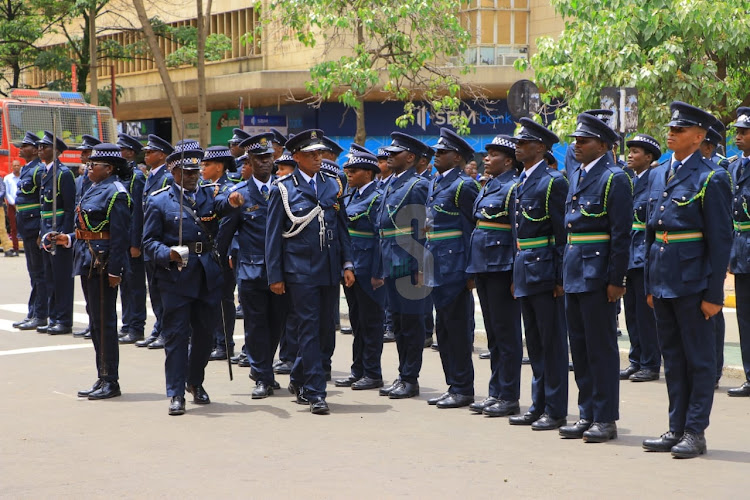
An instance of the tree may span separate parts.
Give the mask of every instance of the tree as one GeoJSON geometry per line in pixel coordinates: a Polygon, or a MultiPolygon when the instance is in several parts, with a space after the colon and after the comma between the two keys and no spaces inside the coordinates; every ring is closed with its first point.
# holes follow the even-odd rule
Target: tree
{"type": "MultiPolygon", "coordinates": [[[[401,127],[415,121],[413,100],[424,99],[435,110],[443,109],[458,110],[461,92],[472,95],[476,92],[468,86],[462,86],[458,76],[468,68],[450,61],[459,61],[469,41],[469,35],[461,26],[457,16],[462,0],[382,0],[378,2],[359,0],[271,0],[262,16],[261,27],[267,31],[276,28],[284,31],[281,41],[292,39],[308,47],[323,44],[323,60],[312,66],[306,88],[311,96],[307,101],[317,106],[333,97],[355,111],[357,119],[356,142],[363,144],[366,137],[365,120],[363,101],[382,93],[379,98],[405,101],[404,113],[396,122],[401,127]],[[336,58],[331,54],[344,48],[344,55],[336,58]]],[[[468,132],[466,121],[457,116],[454,125],[462,132],[468,132]]],[[[259,34],[258,30],[246,37],[251,39],[259,34]]]]}
{"type": "Polygon", "coordinates": [[[686,2],[675,0],[551,0],[557,11],[566,19],[565,27],[559,39],[545,38],[537,40],[538,52],[529,60],[516,60],[516,68],[522,71],[533,68],[538,83],[544,90],[542,97],[544,103],[558,105],[553,129],[565,134],[573,129],[577,112],[598,107],[601,87],[637,87],[639,94],[639,130],[662,138],[669,118],[669,103],[674,100],[682,100],[710,111],[725,123],[729,122],[737,106],[750,104],[750,39],[747,35],[750,25],[748,0],[693,0],[686,2]]]}

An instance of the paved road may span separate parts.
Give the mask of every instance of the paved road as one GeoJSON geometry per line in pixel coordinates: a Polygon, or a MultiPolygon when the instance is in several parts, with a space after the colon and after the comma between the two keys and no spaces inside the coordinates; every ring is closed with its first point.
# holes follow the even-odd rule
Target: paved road
{"type": "MultiPolygon", "coordinates": [[[[210,363],[205,385],[214,403],[200,408],[189,403],[187,415],[169,418],[164,393],[163,352],[124,347],[120,352],[123,397],[96,403],[76,398],[74,393],[95,381],[93,349],[88,341],[11,330],[9,323],[20,317],[16,305],[24,302],[28,291],[22,259],[0,259],[0,374],[0,428],[0,497],[16,498],[149,497],[209,497],[256,498],[304,496],[311,498],[450,498],[514,496],[520,498],[660,498],[680,495],[702,498],[743,497],[750,458],[750,435],[746,432],[750,411],[750,400],[727,398],[725,389],[740,382],[725,377],[716,397],[708,438],[709,454],[705,458],[683,461],[641,451],[641,439],[659,434],[667,429],[667,402],[664,381],[644,384],[622,383],[618,440],[603,445],[560,440],[556,434],[509,426],[506,420],[470,415],[467,409],[439,410],[426,404],[424,400],[445,390],[438,354],[427,349],[421,378],[422,394],[418,399],[393,402],[372,391],[354,392],[329,386],[330,416],[313,416],[284,390],[265,400],[252,401],[247,369],[235,369],[235,381],[229,382],[223,362],[210,363]]],[[[334,377],[348,374],[351,336],[337,336],[338,346],[334,359],[334,377]]],[[[475,358],[478,397],[486,394],[489,363],[475,358]]],[[[395,377],[397,360],[394,344],[386,344],[383,356],[384,375],[395,377]]],[[[528,407],[530,370],[523,368],[521,409],[528,407]]],[[[570,422],[577,418],[575,385],[571,375],[570,422]]],[[[76,292],[76,319],[85,319],[82,297],[76,292]]],[[[279,376],[280,385],[286,386],[289,377],[279,376]]]]}

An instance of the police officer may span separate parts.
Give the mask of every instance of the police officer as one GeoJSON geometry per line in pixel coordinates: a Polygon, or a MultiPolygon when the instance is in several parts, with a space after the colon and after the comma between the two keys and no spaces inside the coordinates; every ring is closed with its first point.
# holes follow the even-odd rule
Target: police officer
{"type": "Polygon", "coordinates": [[[339,387],[350,387],[354,390],[376,389],[383,386],[381,359],[383,344],[383,306],[385,299],[385,291],[382,280],[377,278],[379,264],[379,247],[377,230],[378,204],[383,192],[376,186],[375,177],[379,170],[377,158],[361,146],[353,144],[349,152],[349,160],[344,166],[352,191],[345,199],[349,233],[351,240],[354,270],[356,280],[353,286],[345,289],[353,333],[352,362],[350,376],[336,381],[335,385],[339,387]]]}
{"type": "Polygon", "coordinates": [[[287,138],[278,130],[274,128],[270,128],[269,130],[273,135],[272,144],[274,152],[273,153],[273,159],[274,161],[280,158],[284,152],[284,148],[286,143],[287,138]]]}
{"type": "MultiPolygon", "coordinates": [[[[377,187],[382,190],[384,190],[390,180],[392,174],[387,161],[389,154],[384,147],[382,147],[377,150],[377,155],[379,169],[379,173],[376,179],[377,187]]],[[[384,343],[396,342],[395,336],[393,330],[393,324],[392,315],[388,303],[388,297],[386,293],[384,310],[383,339],[384,343]]]]}
{"type": "Polygon", "coordinates": [[[655,318],[652,308],[648,307],[644,286],[645,234],[650,186],[651,165],[659,160],[661,153],[661,145],[652,137],[645,134],[638,134],[626,143],[629,149],[628,159],[628,168],[634,172],[633,183],[633,218],[627,276],[628,292],[624,297],[625,317],[631,345],[629,355],[630,365],[620,372],[620,379],[641,382],[658,380],[661,363],[661,354],[658,343],[655,318]]]}
{"type": "Polygon", "coordinates": [[[481,414],[486,408],[490,417],[518,412],[522,347],[519,304],[511,294],[513,256],[514,252],[510,216],[513,206],[513,192],[516,188],[518,164],[515,159],[515,145],[511,138],[505,135],[498,135],[485,147],[484,172],[491,177],[479,193],[472,208],[475,225],[471,238],[467,272],[473,274],[482,310],[490,355],[491,372],[487,399],[469,405],[470,411],[481,414]]]}
{"type": "Polygon", "coordinates": [[[480,186],[463,171],[466,164],[474,155],[474,151],[465,140],[449,129],[440,128],[440,137],[436,145],[435,167],[438,173],[431,181],[426,205],[427,209],[424,284],[432,289],[431,293],[436,311],[436,330],[442,364],[448,390],[440,396],[428,400],[428,404],[435,405],[439,408],[455,408],[467,406],[474,402],[474,371],[471,356],[473,345],[473,331],[471,319],[474,310],[471,298],[474,283],[466,272],[471,236],[474,225],[473,208],[480,186]]]}
{"type": "MultiPolygon", "coordinates": [[[[225,255],[236,233],[238,253],[233,261],[239,284],[239,294],[244,313],[245,347],[250,367],[250,378],[256,382],[251,395],[252,399],[261,399],[272,395],[279,386],[274,377],[272,362],[288,313],[287,295],[278,295],[270,292],[265,262],[265,239],[268,204],[271,188],[273,160],[272,133],[265,133],[250,137],[241,143],[253,164],[253,178],[240,183],[229,191],[242,193],[245,202],[239,212],[232,213],[222,220],[218,237],[220,255],[225,255]]],[[[219,208],[226,204],[227,193],[220,194],[219,208]]]]}
{"type": "Polygon", "coordinates": [[[674,155],[652,172],[646,238],[645,284],[649,303],[654,306],[669,398],[669,431],[658,438],[644,440],[643,447],[649,451],[671,452],[675,458],[692,458],[706,452],[705,429],[708,425],[713,398],[713,389],[716,365],[715,336],[711,318],[721,310],[723,302],[723,288],[732,240],[731,194],[730,181],[727,171],[702,158],[698,149],[714,119],[705,111],[676,100],[670,106],[672,114],[666,143],[674,155]]]}
{"type": "Polygon", "coordinates": [[[345,286],[352,286],[355,279],[351,259],[351,245],[346,227],[345,212],[339,204],[344,189],[338,177],[321,171],[323,143],[323,130],[312,129],[301,132],[287,141],[286,146],[299,166],[292,174],[280,180],[271,192],[269,202],[265,257],[270,288],[274,294],[289,293],[290,309],[295,319],[299,350],[290,378],[289,391],[296,395],[298,404],[308,404],[313,414],[325,414],[329,412],[326,395],[325,353],[331,352],[334,339],[332,335],[340,280],[343,272],[345,286]]]}
{"type": "MultiPolygon", "coordinates": [[[[570,173],[580,166],[580,162],[577,161],[575,157],[575,138],[567,147],[564,163],[564,169],[566,173],[570,173]]],[[[584,113],[595,117],[614,129],[612,122],[615,118],[614,115],[614,111],[607,109],[595,109],[584,111],[584,113]]],[[[610,159],[615,165],[617,163],[613,153],[612,148],[607,153],[610,159]]]]}
{"type": "Polygon", "coordinates": [[[16,223],[18,233],[22,239],[31,286],[31,291],[28,303],[28,312],[26,318],[13,324],[14,328],[21,330],[34,330],[38,327],[47,325],[48,309],[47,286],[44,280],[44,269],[42,253],[38,243],[40,235],[40,188],[44,171],[44,165],[39,158],[37,145],[39,138],[31,132],[26,133],[19,147],[19,154],[26,162],[21,171],[16,198],[16,223]]]}
{"type": "Polygon", "coordinates": [[[748,202],[750,198],[750,107],[739,107],[737,111],[737,119],[734,125],[736,132],[735,143],[742,153],[729,167],[734,191],[732,210],[734,225],[734,235],[729,264],[729,270],[734,274],[738,328],[739,328],[741,353],[746,380],[740,387],[728,389],[728,395],[734,397],[750,397],[750,215],[747,210],[748,202]]]}
{"type": "Polygon", "coordinates": [[[121,155],[119,146],[108,143],[101,143],[94,146],[88,160],[88,176],[91,183],[76,208],[75,233],[57,235],[56,242],[61,247],[70,247],[73,242],[75,256],[74,273],[81,276],[82,285],[86,291],[87,310],[91,316],[91,332],[95,350],[98,379],[90,389],[79,391],[77,396],[95,400],[113,398],[121,395],[118,370],[119,361],[116,306],[118,287],[127,271],[129,262],[131,203],[127,190],[118,179],[128,169],[126,161],[121,155]]]}
{"type": "Polygon", "coordinates": [[[39,142],[38,154],[45,167],[41,180],[40,199],[41,226],[40,230],[42,246],[48,250],[42,254],[49,307],[49,326],[39,326],[36,331],[53,335],[71,333],[73,318],[73,298],[74,290],[72,269],[73,263],[72,248],[55,248],[52,254],[54,239],[57,233],[72,233],[74,224],[75,194],[75,181],[73,173],[56,158],[53,153],[60,155],[68,146],[60,139],[53,136],[51,132],[45,131],[43,137],[39,142]],[[56,182],[56,212],[53,212],[53,186],[56,182]],[[53,141],[56,142],[56,151],[53,150],[53,141]],[[56,219],[56,226],[53,230],[53,219],[56,219]]]}
{"type": "MultiPolygon", "coordinates": [[[[234,355],[235,344],[233,338],[236,315],[234,300],[234,293],[236,286],[235,271],[229,266],[227,261],[222,261],[223,280],[221,305],[222,311],[219,322],[215,330],[215,344],[210,356],[210,360],[224,360],[234,355]]],[[[235,169],[235,161],[229,149],[224,146],[214,146],[206,149],[202,162],[201,183],[215,183],[214,190],[217,197],[233,187],[235,183],[228,178],[227,171],[235,169]]],[[[239,146],[244,148],[244,140],[239,146]]]]}
{"type": "MultiPolygon", "coordinates": [[[[146,206],[144,228],[144,250],[155,266],[153,285],[159,288],[163,302],[162,335],[165,340],[165,370],[167,395],[170,399],[169,415],[185,414],[185,389],[193,395],[195,404],[210,404],[210,399],[202,385],[213,342],[213,333],[218,321],[222,275],[214,240],[218,230],[219,218],[212,184],[199,185],[200,162],[204,154],[195,141],[179,141],[173,153],[166,158],[174,179],[174,184],[153,192],[146,206]],[[180,240],[180,219],[182,231],[180,240]]],[[[230,193],[226,203],[235,209],[244,201],[239,193],[230,193]]]]}
{"type": "MultiPolygon", "coordinates": [[[[155,135],[149,134],[147,145],[143,148],[145,152],[144,161],[150,170],[143,189],[143,213],[145,214],[146,207],[150,201],[150,194],[172,184],[173,179],[165,164],[166,158],[175,150],[170,143],[155,135]]],[[[148,347],[152,349],[164,349],[164,339],[160,338],[161,330],[161,322],[163,307],[159,288],[153,283],[156,267],[148,254],[144,252],[144,262],[151,305],[155,318],[154,326],[149,336],[144,339],[135,342],[136,347],[148,347]]],[[[134,227],[144,227],[143,217],[139,219],[140,215],[139,211],[133,211],[134,227]]]]}
{"type": "Polygon", "coordinates": [[[126,188],[131,199],[131,208],[132,212],[130,232],[130,243],[128,251],[130,271],[123,277],[120,290],[122,307],[122,326],[118,340],[120,344],[132,344],[143,339],[146,319],[146,279],[144,259],[142,252],[143,195],[146,181],[146,177],[135,162],[136,155],[140,153],[143,147],[138,140],[124,133],[119,133],[117,145],[121,147],[121,153],[127,164],[127,168],[123,169],[120,180],[126,188]]]}
{"type": "Polygon", "coordinates": [[[391,311],[394,331],[399,357],[399,377],[389,386],[380,389],[379,394],[394,399],[410,398],[419,395],[418,377],[421,370],[425,334],[424,329],[425,298],[431,291],[422,285],[423,259],[413,257],[424,253],[423,231],[428,187],[428,181],[416,173],[415,167],[427,146],[415,138],[400,132],[391,132],[392,144],[384,149],[389,153],[387,163],[392,174],[384,189],[383,200],[379,209],[378,226],[380,234],[381,267],[377,277],[385,280],[388,305],[391,311]]]}
{"type": "Polygon", "coordinates": [[[582,438],[586,442],[604,442],[617,437],[616,421],[619,417],[619,353],[617,345],[616,316],[616,302],[624,295],[632,217],[632,192],[629,176],[611,160],[611,146],[619,137],[608,125],[590,114],[579,114],[576,130],[571,136],[576,137],[575,158],[581,165],[573,172],[569,172],[570,185],[565,207],[566,214],[567,242],[563,259],[563,282],[566,300],[566,317],[576,382],[578,386],[580,419],[574,426],[560,428],[560,436],[567,438],[582,438]]]}
{"type": "Polygon", "coordinates": [[[524,166],[514,196],[513,226],[517,251],[515,256],[513,273],[514,293],[519,300],[525,326],[526,344],[533,375],[531,387],[532,403],[527,413],[509,418],[510,425],[530,425],[533,430],[543,431],[558,429],[567,424],[568,402],[568,354],[563,309],[564,292],[563,285],[563,257],[565,242],[564,208],[568,185],[562,174],[549,168],[543,157],[559,139],[550,130],[528,118],[522,118],[520,130],[516,136],[516,157],[524,166]]]}
{"type": "MultiPolygon", "coordinates": [[[[434,305],[432,295],[429,295],[426,299],[424,320],[425,330],[425,342],[424,347],[427,348],[432,346],[437,347],[437,343],[432,338],[435,327],[435,320],[433,314],[434,305]]],[[[435,150],[431,147],[426,147],[425,151],[418,163],[416,167],[416,173],[429,181],[433,180],[432,167],[431,163],[435,154],[435,150]]]]}
{"type": "Polygon", "coordinates": [[[231,154],[236,160],[236,164],[237,170],[241,170],[245,162],[245,158],[240,159],[245,153],[244,149],[240,145],[241,142],[251,136],[246,132],[239,128],[233,128],[233,135],[228,142],[228,144],[231,154]]]}
{"type": "Polygon", "coordinates": [[[76,203],[78,203],[87,189],[92,184],[87,174],[87,166],[89,157],[91,154],[94,146],[101,143],[101,141],[95,137],[87,134],[82,134],[82,144],[74,149],[80,151],[80,166],[78,174],[76,178],[76,203]]]}

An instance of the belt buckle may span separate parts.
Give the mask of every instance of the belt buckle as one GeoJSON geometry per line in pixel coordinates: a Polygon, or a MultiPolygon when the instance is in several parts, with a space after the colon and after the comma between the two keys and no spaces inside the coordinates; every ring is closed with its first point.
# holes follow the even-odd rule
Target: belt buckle
{"type": "Polygon", "coordinates": [[[195,243],[195,253],[198,254],[202,254],[203,252],[203,243],[199,241],[195,243]]]}
{"type": "Polygon", "coordinates": [[[667,231],[663,231],[662,237],[663,239],[663,243],[668,244],[669,244],[668,233],[667,231]]]}

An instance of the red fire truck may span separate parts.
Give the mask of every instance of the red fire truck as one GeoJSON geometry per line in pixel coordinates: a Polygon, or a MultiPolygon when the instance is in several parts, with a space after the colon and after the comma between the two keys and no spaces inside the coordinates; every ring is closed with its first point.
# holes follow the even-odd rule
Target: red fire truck
{"type": "Polygon", "coordinates": [[[110,109],[106,107],[99,107],[87,104],[79,92],[59,92],[24,89],[13,89],[9,98],[0,98],[0,177],[9,172],[12,162],[17,159],[24,163],[18,154],[18,145],[27,131],[31,131],[41,138],[45,130],[52,131],[53,121],[56,125],[55,134],[71,148],[60,156],[62,163],[70,165],[79,165],[81,155],[74,148],[82,143],[82,134],[89,134],[105,142],[117,142],[115,123],[110,109]]]}

